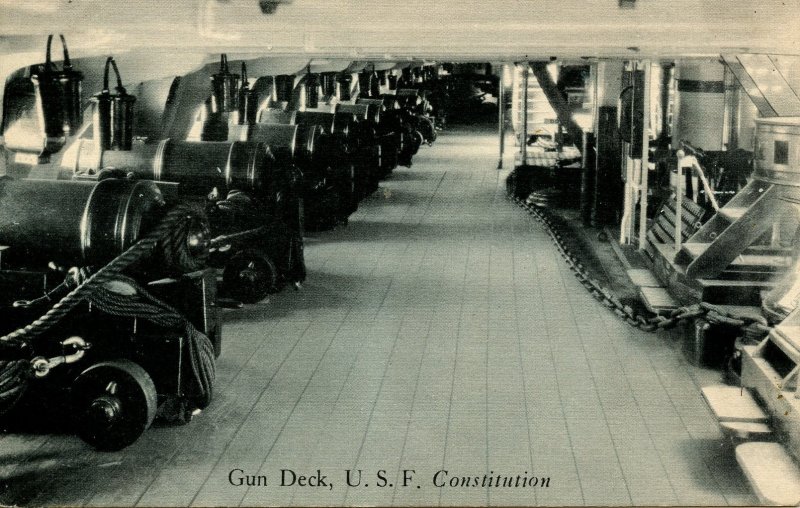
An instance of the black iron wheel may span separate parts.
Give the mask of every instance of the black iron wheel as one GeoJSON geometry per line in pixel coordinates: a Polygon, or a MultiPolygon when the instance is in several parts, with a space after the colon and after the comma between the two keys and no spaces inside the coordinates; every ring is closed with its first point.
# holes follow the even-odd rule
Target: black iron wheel
{"type": "Polygon", "coordinates": [[[130,360],[120,359],[96,364],[88,368],[77,377],[71,387],[72,403],[76,420],[77,432],[80,438],[97,449],[109,451],[119,450],[135,442],[152,423],[155,417],[157,408],[157,394],[155,386],[151,378],[143,368],[130,360]]]}
{"type": "Polygon", "coordinates": [[[278,284],[278,272],[275,265],[263,251],[252,249],[237,252],[228,262],[223,270],[223,286],[225,294],[244,303],[255,303],[263,299],[270,293],[276,291],[278,284]]]}

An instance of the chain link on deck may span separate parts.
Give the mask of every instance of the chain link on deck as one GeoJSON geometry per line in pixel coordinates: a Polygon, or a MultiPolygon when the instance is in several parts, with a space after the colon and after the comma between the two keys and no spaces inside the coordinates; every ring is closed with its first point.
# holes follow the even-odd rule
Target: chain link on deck
{"type": "Polygon", "coordinates": [[[641,313],[629,305],[625,305],[612,291],[602,286],[597,279],[592,277],[586,268],[567,246],[562,233],[547,211],[518,198],[514,198],[515,202],[541,224],[579,282],[589,291],[592,296],[614,312],[620,319],[632,326],[648,332],[673,328],[683,321],[702,318],[711,324],[722,324],[739,328],[745,338],[755,338],[762,337],[771,330],[766,324],[766,320],[732,314],[717,306],[704,302],[675,309],[667,315],[648,313],[641,313]]]}

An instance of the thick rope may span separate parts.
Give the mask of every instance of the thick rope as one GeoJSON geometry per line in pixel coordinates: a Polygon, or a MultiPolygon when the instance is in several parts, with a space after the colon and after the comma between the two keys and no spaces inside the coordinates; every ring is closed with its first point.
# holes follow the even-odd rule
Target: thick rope
{"type": "Polygon", "coordinates": [[[4,414],[17,403],[25,392],[28,385],[27,380],[30,373],[30,361],[26,359],[18,360],[0,361],[0,415],[4,414]]]}
{"type": "Polygon", "coordinates": [[[164,302],[154,297],[132,279],[118,275],[105,284],[98,286],[88,299],[98,310],[110,315],[143,319],[164,328],[183,331],[186,336],[186,342],[194,383],[190,389],[190,396],[203,408],[210,402],[215,376],[214,348],[209,338],[201,332],[177,310],[164,302]],[[133,289],[133,294],[125,294],[111,289],[115,283],[122,283],[133,289]]]}
{"type": "Polygon", "coordinates": [[[48,330],[81,302],[89,297],[94,290],[101,284],[137,262],[153,254],[157,247],[173,243],[169,240],[175,238],[174,231],[181,230],[180,225],[195,218],[197,209],[195,205],[178,205],[170,211],[162,222],[151,232],[128,249],[92,275],[81,284],[66,295],[42,316],[24,327],[0,337],[0,342],[14,343],[21,347],[27,347],[26,339],[30,339],[40,335],[48,330]]]}
{"type": "MultiPolygon", "coordinates": [[[[209,255],[208,245],[204,246],[198,245],[193,247],[187,244],[193,234],[202,232],[206,236],[209,232],[209,226],[203,209],[199,204],[185,203],[177,206],[173,209],[176,217],[171,228],[161,229],[165,232],[158,244],[157,253],[161,256],[165,266],[180,273],[186,273],[200,270],[206,267],[209,255]]],[[[169,219],[173,212],[169,213],[165,221],[169,219]]],[[[204,240],[200,238],[196,240],[204,240]]]]}
{"type": "MultiPolygon", "coordinates": [[[[188,224],[193,223],[200,217],[197,205],[176,205],[155,229],[105,266],[79,284],[42,316],[26,326],[0,337],[0,350],[7,349],[15,359],[0,360],[0,414],[4,413],[17,403],[27,388],[30,375],[30,359],[33,355],[30,340],[49,330],[84,300],[92,298],[95,291],[122,271],[153,253],[159,246],[166,265],[189,267],[204,263],[207,252],[205,248],[196,259],[192,259],[186,243],[188,224]]],[[[210,388],[213,383],[213,347],[211,347],[211,375],[205,359],[199,366],[196,357],[204,356],[208,348],[196,335],[196,330],[187,330],[190,340],[192,366],[202,393],[210,393],[210,388]]]]}

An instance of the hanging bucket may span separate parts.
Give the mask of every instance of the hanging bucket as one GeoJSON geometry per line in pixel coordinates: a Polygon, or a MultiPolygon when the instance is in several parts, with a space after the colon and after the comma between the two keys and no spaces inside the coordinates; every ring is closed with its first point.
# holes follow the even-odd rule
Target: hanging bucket
{"type": "Polygon", "coordinates": [[[362,71],[364,72],[359,73],[358,79],[359,85],[359,96],[370,97],[370,89],[371,73],[367,71],[362,71]]]}
{"type": "Polygon", "coordinates": [[[83,78],[82,73],[73,69],[71,63],[67,46],[64,37],[60,35],[63,51],[63,68],[59,70],[52,61],[51,50],[53,35],[48,36],[46,51],[46,60],[40,70],[31,76],[37,95],[37,100],[43,116],[45,132],[48,138],[58,138],[67,136],[76,132],[81,123],[81,82],[83,78]]]}
{"type": "Polygon", "coordinates": [[[290,102],[293,90],[294,90],[294,85],[295,75],[278,75],[274,77],[276,94],[276,100],[279,102],[290,102]]]}
{"type": "Polygon", "coordinates": [[[318,108],[319,92],[317,77],[318,75],[310,73],[306,75],[305,84],[305,108],[318,108]]]}
{"type": "Polygon", "coordinates": [[[4,144],[7,149],[16,152],[36,153],[39,157],[38,162],[43,163],[49,161],[49,155],[58,152],[66,143],[68,136],[76,133],[82,123],[81,104],[81,89],[82,73],[73,69],[64,37],[60,36],[62,42],[64,58],[63,68],[59,69],[51,59],[52,34],[47,39],[46,59],[44,64],[30,67],[30,76],[10,79],[6,84],[6,94],[3,101],[3,128],[4,144]]]}
{"type": "Polygon", "coordinates": [[[320,79],[321,83],[322,93],[324,97],[331,97],[335,95],[336,89],[336,84],[335,73],[332,72],[320,73],[320,79]]]}
{"type": "Polygon", "coordinates": [[[337,80],[338,88],[338,99],[342,101],[346,101],[351,99],[351,89],[352,75],[347,73],[343,73],[338,76],[337,80]]]}
{"type": "Polygon", "coordinates": [[[204,113],[205,121],[203,122],[200,137],[200,141],[227,141],[229,132],[227,120],[223,114],[217,111],[216,97],[209,96],[204,103],[204,113]]]}
{"type": "Polygon", "coordinates": [[[256,123],[256,119],[258,104],[258,95],[257,91],[249,87],[246,64],[242,61],[241,70],[241,85],[238,94],[238,125],[252,125],[256,123]]]}
{"type": "Polygon", "coordinates": [[[376,98],[380,96],[380,85],[379,78],[374,69],[370,75],[369,88],[369,97],[376,98]]]}
{"type": "Polygon", "coordinates": [[[237,110],[238,87],[239,75],[230,73],[226,54],[221,54],[220,59],[220,68],[219,72],[211,76],[214,101],[216,108],[216,112],[231,112],[237,110]]]}
{"type": "Polygon", "coordinates": [[[128,94],[122,84],[121,77],[113,57],[107,57],[104,72],[103,91],[93,97],[93,112],[94,126],[96,130],[95,137],[101,150],[130,150],[132,145],[133,131],[133,106],[137,97],[128,94]],[[109,83],[109,68],[114,70],[117,82],[115,93],[111,93],[109,83]]]}

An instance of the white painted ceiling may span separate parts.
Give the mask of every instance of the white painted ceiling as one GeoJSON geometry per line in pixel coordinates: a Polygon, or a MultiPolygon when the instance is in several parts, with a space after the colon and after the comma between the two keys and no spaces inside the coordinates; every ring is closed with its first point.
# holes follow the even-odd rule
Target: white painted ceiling
{"type": "Polygon", "coordinates": [[[0,50],[4,54],[40,51],[44,34],[64,32],[77,56],[140,49],[168,53],[216,53],[220,51],[264,57],[279,56],[335,57],[352,60],[379,59],[398,62],[404,59],[454,60],[515,60],[555,57],[667,57],[749,52],[800,54],[800,2],[796,0],[762,0],[755,2],[732,0],[635,0],[633,8],[620,8],[618,0],[290,0],[271,15],[261,14],[257,0],[38,0],[31,2],[0,0],[0,50]]]}

